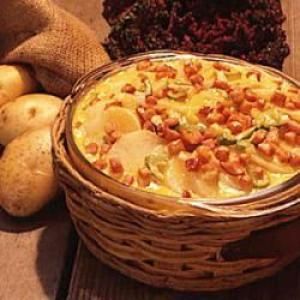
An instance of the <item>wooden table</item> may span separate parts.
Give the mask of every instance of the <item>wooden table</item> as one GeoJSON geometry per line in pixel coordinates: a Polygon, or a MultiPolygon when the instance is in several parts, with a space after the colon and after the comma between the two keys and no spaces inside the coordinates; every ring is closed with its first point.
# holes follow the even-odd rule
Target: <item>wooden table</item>
{"type": "MultiPolygon", "coordinates": [[[[78,241],[62,198],[58,200],[34,218],[18,221],[9,217],[4,213],[0,211],[0,300],[41,300],[45,299],[104,300],[300,300],[300,260],[273,277],[239,289],[216,294],[192,294],[176,293],[171,291],[155,289],[136,282],[121,275],[100,263],[89,253],[82,243],[78,241]]],[[[285,65],[285,71],[294,77],[300,79],[300,0],[282,0],[283,6],[288,18],[285,25],[288,33],[291,54],[285,65]]],[[[100,18],[101,0],[54,0],[60,5],[76,15],[96,30],[100,41],[107,35],[108,25],[100,18]]]]}

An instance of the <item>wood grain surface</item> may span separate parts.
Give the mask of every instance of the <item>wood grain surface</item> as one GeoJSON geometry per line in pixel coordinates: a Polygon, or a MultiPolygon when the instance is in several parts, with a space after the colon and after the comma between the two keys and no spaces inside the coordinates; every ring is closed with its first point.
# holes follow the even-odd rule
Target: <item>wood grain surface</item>
{"type": "Polygon", "coordinates": [[[0,211],[0,300],[33,300],[56,299],[61,285],[61,279],[65,276],[66,264],[70,251],[69,247],[72,236],[72,228],[69,216],[63,203],[63,199],[58,199],[56,202],[49,206],[42,212],[34,217],[29,219],[16,219],[10,217],[2,211],[0,211]]]}
{"type": "MultiPolygon", "coordinates": [[[[72,277],[68,300],[88,300],[92,299],[99,300],[300,300],[300,261],[292,265],[284,270],[276,276],[236,290],[224,292],[217,294],[194,294],[176,293],[172,291],[155,289],[136,282],[123,276],[100,263],[87,251],[84,245],[80,244],[77,254],[72,277]]],[[[287,16],[287,20],[284,26],[287,31],[289,44],[291,49],[291,53],[285,63],[284,70],[286,73],[300,80],[300,0],[282,0],[283,8],[287,16]]],[[[101,16],[101,0],[91,0],[83,2],[80,0],[54,0],[61,5],[79,17],[97,32],[100,42],[105,37],[108,31],[108,26],[101,16]]]]}

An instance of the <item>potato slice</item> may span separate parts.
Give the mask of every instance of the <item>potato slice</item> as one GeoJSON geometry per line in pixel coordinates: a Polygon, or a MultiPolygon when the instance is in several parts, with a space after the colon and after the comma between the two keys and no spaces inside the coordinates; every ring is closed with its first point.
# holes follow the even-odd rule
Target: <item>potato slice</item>
{"type": "Polygon", "coordinates": [[[135,131],[141,129],[141,125],[139,120],[136,114],[132,111],[123,107],[113,106],[104,111],[104,123],[107,124],[108,122],[112,122],[115,126],[116,130],[121,132],[122,133],[127,133],[135,131]]]}
{"type": "Polygon", "coordinates": [[[300,153],[300,146],[295,145],[291,145],[281,140],[279,142],[279,147],[285,151],[291,154],[296,154],[300,153]]]}
{"type": "Polygon", "coordinates": [[[232,176],[226,173],[222,172],[220,174],[219,187],[220,193],[222,196],[223,197],[236,197],[241,196],[246,194],[247,192],[240,187],[234,179],[234,176],[232,176]]]}
{"type": "Polygon", "coordinates": [[[247,151],[250,155],[251,159],[251,161],[255,164],[272,173],[287,174],[292,173],[296,172],[295,171],[292,167],[287,164],[279,163],[281,162],[275,162],[271,160],[267,160],[259,154],[257,150],[253,147],[249,147],[248,146],[247,151]]]}
{"type": "MultiPolygon", "coordinates": [[[[104,134],[104,120],[103,116],[105,107],[105,103],[100,101],[93,105],[88,107],[85,112],[83,127],[87,136],[90,141],[96,141],[94,142],[100,141],[104,134]]],[[[73,124],[77,124],[75,123],[80,120],[82,116],[76,113],[74,119],[73,124]]]]}
{"type": "Polygon", "coordinates": [[[293,110],[284,108],[280,108],[279,110],[286,114],[292,119],[295,121],[300,122],[300,112],[299,108],[298,110],[293,110]]]}
{"type": "Polygon", "coordinates": [[[135,113],[129,109],[121,107],[115,106],[110,107],[105,110],[105,103],[100,102],[95,105],[88,108],[87,115],[87,119],[84,126],[86,131],[87,135],[91,141],[98,141],[104,136],[105,132],[105,126],[109,123],[113,124],[114,128],[121,133],[124,134],[131,132],[136,131],[141,129],[141,125],[139,120],[135,113]]]}
{"type": "Polygon", "coordinates": [[[145,158],[149,153],[153,152],[156,147],[162,144],[162,140],[155,134],[145,130],[139,130],[134,132],[128,133],[122,136],[112,147],[108,154],[108,159],[113,158],[118,158],[121,162],[124,168],[125,172],[131,174],[135,175],[139,169],[145,165],[145,158]]]}
{"type": "Polygon", "coordinates": [[[177,157],[170,160],[168,171],[167,169],[166,181],[169,187],[174,191],[181,194],[185,190],[191,191],[201,197],[207,197],[212,198],[217,196],[218,192],[218,170],[213,170],[205,172],[190,172],[186,169],[184,161],[177,157]]]}

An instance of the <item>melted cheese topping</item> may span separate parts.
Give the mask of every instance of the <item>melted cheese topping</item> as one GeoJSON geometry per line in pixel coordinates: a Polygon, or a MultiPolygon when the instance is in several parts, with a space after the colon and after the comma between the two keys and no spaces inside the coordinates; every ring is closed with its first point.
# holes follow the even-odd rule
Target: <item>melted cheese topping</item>
{"type": "Polygon", "coordinates": [[[216,62],[200,59],[177,59],[165,61],[144,61],[130,66],[101,80],[88,91],[78,104],[73,119],[73,135],[76,145],[87,160],[102,172],[125,184],[163,195],[199,198],[224,198],[240,196],[283,183],[298,173],[300,166],[300,94],[297,88],[285,80],[255,67],[216,62]]]}

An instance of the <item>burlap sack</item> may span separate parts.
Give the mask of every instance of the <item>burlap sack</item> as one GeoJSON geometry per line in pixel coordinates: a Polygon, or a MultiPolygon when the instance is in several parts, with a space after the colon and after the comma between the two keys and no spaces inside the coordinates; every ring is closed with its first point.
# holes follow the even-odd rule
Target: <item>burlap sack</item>
{"type": "Polygon", "coordinates": [[[22,63],[31,65],[35,73],[38,80],[47,92],[63,97],[69,93],[74,82],[85,73],[110,60],[92,31],[88,29],[86,25],[48,0],[0,0],[0,63],[22,63]]]}

